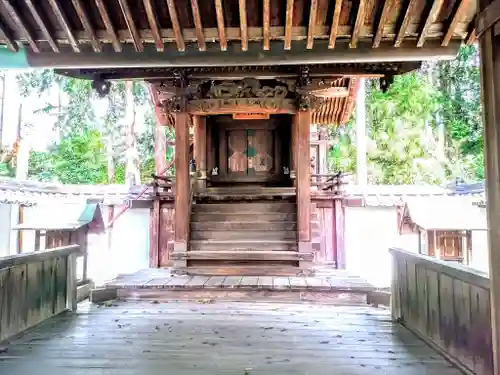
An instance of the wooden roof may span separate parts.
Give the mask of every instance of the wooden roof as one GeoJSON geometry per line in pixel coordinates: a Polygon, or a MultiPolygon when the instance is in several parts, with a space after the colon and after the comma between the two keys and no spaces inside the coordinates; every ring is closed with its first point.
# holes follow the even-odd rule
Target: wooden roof
{"type": "Polygon", "coordinates": [[[280,59],[286,59],[289,63],[386,61],[406,58],[414,61],[451,52],[445,48],[457,41],[474,39],[473,21],[476,10],[476,1],[462,0],[202,0],[0,0],[0,42],[14,52],[25,46],[30,66],[56,66],[67,67],[90,66],[97,68],[101,66],[156,66],[162,61],[166,65],[175,63],[187,66],[208,64],[222,66],[241,63],[237,60],[226,58],[245,51],[261,64],[274,64],[280,59]],[[200,52],[210,53],[217,52],[222,59],[212,61],[189,58],[200,56],[200,52]],[[147,53],[147,57],[131,54],[130,51],[147,53]],[[109,54],[114,51],[124,54],[109,54]],[[153,55],[151,51],[163,53],[153,55]]]}

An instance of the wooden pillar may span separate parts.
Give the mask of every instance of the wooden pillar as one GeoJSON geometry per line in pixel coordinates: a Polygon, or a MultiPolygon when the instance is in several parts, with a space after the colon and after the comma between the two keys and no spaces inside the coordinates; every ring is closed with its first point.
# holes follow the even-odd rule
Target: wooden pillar
{"type": "Polygon", "coordinates": [[[197,173],[197,186],[200,191],[206,188],[207,168],[206,157],[207,153],[206,150],[207,145],[206,132],[206,116],[193,116],[193,120],[195,129],[195,151],[194,160],[196,161],[197,173]]]}
{"type": "MultiPolygon", "coordinates": [[[[311,227],[310,223],[311,217],[311,200],[310,177],[311,173],[310,162],[310,130],[312,115],[311,109],[303,111],[299,111],[296,116],[297,137],[296,142],[296,163],[297,215],[298,241],[299,252],[304,253],[308,253],[312,251],[311,246],[311,227]]],[[[301,261],[300,268],[309,268],[310,262],[301,261]]]]}
{"type": "Polygon", "coordinates": [[[291,166],[290,176],[293,180],[294,187],[295,186],[297,186],[296,181],[297,181],[296,177],[297,167],[297,145],[298,115],[294,115],[296,116],[292,116],[291,133],[291,162],[290,160],[291,166]]]}
{"type": "MultiPolygon", "coordinates": [[[[181,112],[175,114],[175,178],[175,217],[174,252],[178,253],[187,252],[189,229],[189,215],[190,187],[189,160],[189,128],[188,123],[189,117],[187,113],[181,112]]],[[[186,259],[174,261],[174,267],[186,267],[186,259]]]]}
{"type": "MultiPolygon", "coordinates": [[[[485,157],[488,231],[488,239],[490,270],[490,290],[491,318],[493,353],[493,374],[500,375],[500,271],[500,224],[500,36],[495,36],[493,27],[484,32],[480,39],[481,73],[482,96],[483,102],[485,157]]],[[[491,1],[486,0],[479,0],[479,12],[482,12],[491,1]]]]}
{"type": "Polygon", "coordinates": [[[160,232],[159,234],[160,225],[159,227],[160,217],[160,201],[158,196],[154,196],[153,206],[150,212],[150,236],[149,247],[150,245],[149,254],[149,268],[159,268],[159,240],[160,232]]]}

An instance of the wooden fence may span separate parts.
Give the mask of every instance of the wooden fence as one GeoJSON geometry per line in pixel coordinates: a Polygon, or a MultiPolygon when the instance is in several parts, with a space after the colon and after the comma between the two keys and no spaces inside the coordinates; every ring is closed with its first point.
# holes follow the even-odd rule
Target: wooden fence
{"type": "Polygon", "coordinates": [[[0,259],[0,342],[8,339],[40,323],[51,317],[67,310],[75,310],[77,301],[76,259],[80,252],[80,245],[70,245],[43,251],[14,255],[0,259]]]}
{"type": "Polygon", "coordinates": [[[493,353],[490,311],[490,302],[489,279],[487,275],[458,264],[453,264],[426,256],[399,249],[390,249],[393,259],[392,312],[393,318],[401,323],[435,348],[451,361],[467,372],[479,375],[493,375],[493,353]]]}

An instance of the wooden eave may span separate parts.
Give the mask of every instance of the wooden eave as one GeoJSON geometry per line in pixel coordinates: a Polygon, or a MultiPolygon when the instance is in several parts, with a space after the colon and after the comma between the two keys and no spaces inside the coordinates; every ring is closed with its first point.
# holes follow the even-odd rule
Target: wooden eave
{"type": "MultiPolygon", "coordinates": [[[[49,0],[45,1],[21,0],[0,0],[0,43],[14,51],[22,50],[27,53],[29,66],[86,66],[98,69],[113,52],[125,56],[128,51],[149,53],[143,62],[151,58],[151,51],[167,56],[174,52],[180,53],[182,58],[217,51],[225,58],[237,52],[252,54],[256,48],[265,53],[299,51],[305,57],[314,55],[315,50],[326,48],[333,55],[344,44],[354,51],[358,50],[367,55],[383,47],[395,54],[409,50],[421,51],[433,47],[427,54],[438,56],[455,41],[471,41],[475,32],[472,24],[476,10],[476,2],[467,0],[372,0],[368,1],[340,0],[176,0],[88,0],[49,0]],[[62,54],[74,57],[61,59],[62,54]],[[44,57],[37,62],[37,56],[44,57]]],[[[112,63],[119,60],[115,54],[112,63]]],[[[218,61],[219,66],[227,65],[218,61]]],[[[295,62],[300,63],[300,55],[295,62]]]]}

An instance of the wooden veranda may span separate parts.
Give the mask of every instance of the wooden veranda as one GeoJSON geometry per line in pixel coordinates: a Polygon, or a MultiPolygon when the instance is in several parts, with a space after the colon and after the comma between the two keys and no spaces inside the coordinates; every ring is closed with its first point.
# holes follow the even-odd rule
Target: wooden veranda
{"type": "MultiPolygon", "coordinates": [[[[114,79],[144,79],[151,83],[160,121],[176,127],[175,175],[170,186],[175,209],[173,243],[174,267],[189,274],[153,284],[159,290],[184,276],[184,285],[207,277],[188,273],[201,266],[205,272],[223,269],[219,278],[240,278],[234,289],[242,285],[243,277],[265,278],[258,272],[287,271],[280,283],[283,295],[294,292],[292,282],[308,286],[311,257],[311,196],[310,134],[311,123],[337,125],[345,122],[352,108],[357,76],[379,78],[381,89],[388,89],[394,76],[418,68],[424,59],[454,57],[461,43],[479,40],[481,45],[491,270],[490,277],[428,257],[393,248],[392,314],[364,303],[327,307],[290,301],[284,306],[273,300],[264,305],[211,299],[195,299],[198,303],[154,300],[147,304],[121,301],[77,308],[76,258],[87,251],[78,244],[0,259],[0,337],[6,343],[0,353],[0,369],[6,373],[24,374],[91,373],[202,373],[315,373],[364,374],[378,372],[389,374],[458,374],[460,370],[481,375],[500,374],[500,272],[500,176],[499,147],[500,48],[497,23],[500,18],[500,0],[374,0],[249,0],[179,1],[126,0],[64,1],[0,0],[0,66],[5,67],[58,67],[59,73],[93,80],[96,91],[105,96],[114,79]],[[254,189],[285,188],[294,192],[281,202],[266,202],[271,194],[235,193],[234,189],[254,189]],[[263,238],[262,248],[236,247],[249,239],[263,238]],[[190,125],[195,127],[194,155],[190,155],[190,125]],[[212,219],[228,214],[234,220],[203,220],[207,215],[212,219]],[[262,213],[268,221],[255,220],[262,213]]],[[[167,201],[156,198],[151,218],[155,232],[166,229],[158,214],[167,201]]],[[[323,293],[336,292],[329,281],[323,293]]],[[[178,289],[177,300],[186,294],[178,289]]]]}

